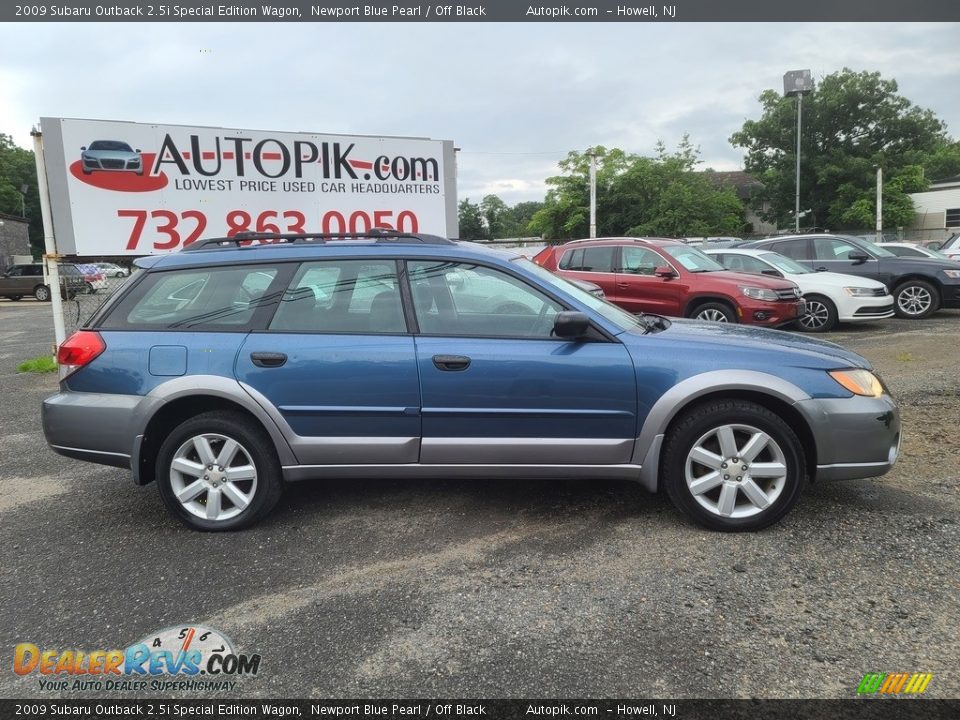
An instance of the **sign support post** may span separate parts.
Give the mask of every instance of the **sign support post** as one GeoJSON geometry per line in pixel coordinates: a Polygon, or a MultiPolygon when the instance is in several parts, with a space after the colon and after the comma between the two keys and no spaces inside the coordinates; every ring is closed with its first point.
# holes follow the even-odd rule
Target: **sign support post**
{"type": "Polygon", "coordinates": [[[38,180],[44,238],[44,256],[45,274],[47,278],[54,321],[55,343],[54,355],[56,356],[58,347],[65,341],[65,328],[63,308],[60,291],[60,280],[58,263],[59,257],[54,236],[43,146],[42,132],[34,128],[31,132],[34,142],[34,151],[38,180]]]}

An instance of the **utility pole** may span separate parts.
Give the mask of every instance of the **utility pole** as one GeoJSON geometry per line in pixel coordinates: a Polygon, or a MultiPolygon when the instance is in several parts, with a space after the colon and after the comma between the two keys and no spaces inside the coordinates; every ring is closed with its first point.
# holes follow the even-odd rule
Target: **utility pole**
{"type": "Polygon", "coordinates": [[[589,177],[590,187],[590,220],[589,237],[594,239],[597,235],[596,218],[596,155],[592,150],[589,154],[590,160],[590,173],[589,177]]]}
{"type": "Polygon", "coordinates": [[[882,230],[882,185],[883,181],[882,172],[882,168],[878,166],[876,172],[876,242],[879,243],[883,241],[882,230]]]}
{"type": "Polygon", "coordinates": [[[801,138],[802,116],[802,103],[803,93],[797,94],[797,121],[796,144],[796,169],[795,192],[795,232],[799,232],[800,222],[800,179],[801,157],[801,138]]]}

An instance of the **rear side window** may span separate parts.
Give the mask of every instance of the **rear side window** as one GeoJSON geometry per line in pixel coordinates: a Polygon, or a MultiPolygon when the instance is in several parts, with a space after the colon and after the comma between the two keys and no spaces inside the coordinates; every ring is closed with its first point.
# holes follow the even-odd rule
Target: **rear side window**
{"type": "Polygon", "coordinates": [[[276,266],[231,266],[201,268],[151,273],[127,296],[120,301],[99,325],[104,328],[146,328],[183,330],[226,329],[242,329],[248,327],[257,308],[276,303],[280,295],[279,290],[269,291],[278,273],[276,266]]]}
{"type": "Polygon", "coordinates": [[[303,264],[284,294],[270,325],[271,330],[289,332],[386,334],[408,332],[403,314],[396,265],[393,260],[331,260],[303,264]]]}
{"type": "Polygon", "coordinates": [[[771,249],[781,254],[796,260],[806,260],[813,259],[809,250],[809,243],[807,238],[776,242],[771,249]]]}
{"type": "Polygon", "coordinates": [[[614,268],[617,246],[606,246],[575,249],[565,253],[559,265],[560,269],[565,270],[587,272],[613,272],[614,268]]]}

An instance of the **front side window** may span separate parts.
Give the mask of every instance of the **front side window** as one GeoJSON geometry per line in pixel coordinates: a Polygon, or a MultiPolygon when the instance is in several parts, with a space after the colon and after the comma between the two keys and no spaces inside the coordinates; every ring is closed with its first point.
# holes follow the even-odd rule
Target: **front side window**
{"type": "Polygon", "coordinates": [[[556,315],[564,309],[561,305],[524,281],[498,270],[468,263],[426,260],[408,262],[410,282],[415,311],[422,334],[488,337],[550,338],[556,315]]]}
{"type": "Polygon", "coordinates": [[[274,266],[234,266],[230,267],[211,267],[151,273],[128,296],[124,297],[102,322],[100,327],[109,328],[148,327],[158,329],[196,330],[211,329],[241,329],[249,324],[257,308],[277,301],[278,292],[266,293],[278,271],[274,266]]]}
{"type": "Polygon", "coordinates": [[[816,258],[822,260],[847,260],[850,253],[864,254],[861,249],[850,243],[830,238],[814,238],[814,249],[816,258]]]}
{"type": "Polygon", "coordinates": [[[407,332],[402,306],[395,262],[391,260],[330,260],[304,263],[300,268],[283,296],[269,327],[273,330],[289,332],[384,334],[407,332]]]}
{"type": "Polygon", "coordinates": [[[667,262],[656,253],[646,248],[638,247],[624,247],[622,250],[622,269],[624,273],[651,276],[655,275],[656,268],[666,266],[667,262]]]}

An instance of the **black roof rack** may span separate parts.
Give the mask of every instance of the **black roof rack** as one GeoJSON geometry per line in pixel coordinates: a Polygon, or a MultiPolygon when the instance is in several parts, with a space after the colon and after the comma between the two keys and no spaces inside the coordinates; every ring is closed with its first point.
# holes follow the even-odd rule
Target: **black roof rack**
{"type": "Polygon", "coordinates": [[[373,240],[379,243],[418,243],[434,245],[455,245],[456,241],[443,237],[429,234],[407,233],[386,229],[374,229],[368,232],[354,233],[309,233],[295,234],[252,232],[240,232],[231,237],[210,238],[199,240],[183,248],[182,252],[231,247],[267,247],[271,246],[307,243],[325,243],[332,240],[373,240]],[[258,244],[253,243],[260,240],[258,244]]]}

